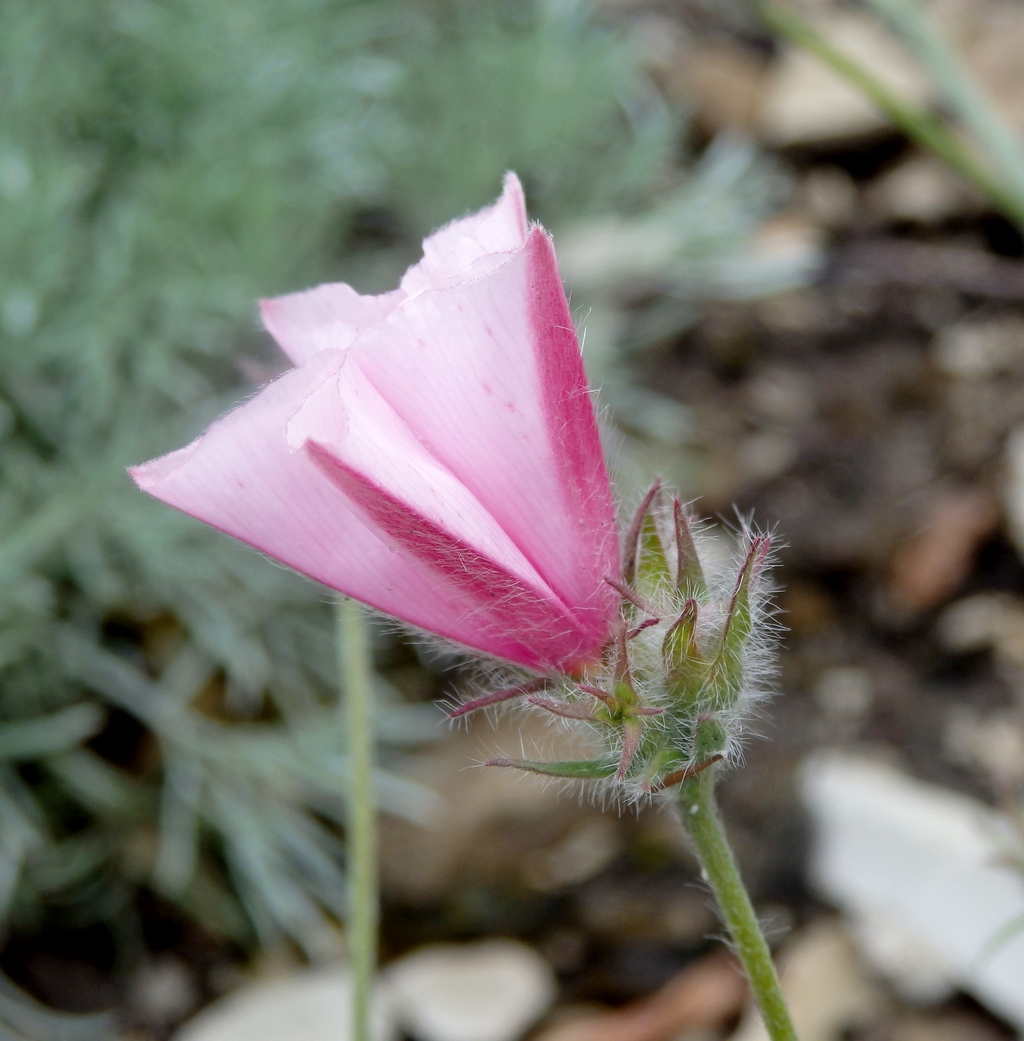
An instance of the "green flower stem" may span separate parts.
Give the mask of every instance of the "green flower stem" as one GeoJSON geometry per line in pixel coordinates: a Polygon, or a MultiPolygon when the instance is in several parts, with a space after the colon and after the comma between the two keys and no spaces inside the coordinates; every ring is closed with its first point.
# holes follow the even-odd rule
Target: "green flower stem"
{"type": "Polygon", "coordinates": [[[714,797],[715,767],[711,767],[681,785],[680,800],[683,822],[695,847],[707,881],[712,889],[748,977],[771,1041],[798,1041],[768,947],[724,832],[714,797]]]}
{"type": "Polygon", "coordinates": [[[985,160],[942,119],[923,108],[900,98],[870,72],[831,44],[807,19],[788,7],[763,0],[752,1],[772,30],[812,54],[858,89],[886,116],[911,139],[934,153],[980,189],[999,210],[1020,226],[1024,226],[1024,199],[1000,177],[994,175],[985,160]]]}
{"type": "Polygon", "coordinates": [[[352,1041],[369,1041],[371,1002],[377,959],[379,904],[377,864],[377,841],[373,782],[374,760],[374,737],[370,659],[366,623],[362,608],[352,600],[340,600],[337,611],[339,662],[345,701],[348,742],[348,818],[347,841],[348,871],[348,909],[347,934],[352,973],[352,1041]]]}

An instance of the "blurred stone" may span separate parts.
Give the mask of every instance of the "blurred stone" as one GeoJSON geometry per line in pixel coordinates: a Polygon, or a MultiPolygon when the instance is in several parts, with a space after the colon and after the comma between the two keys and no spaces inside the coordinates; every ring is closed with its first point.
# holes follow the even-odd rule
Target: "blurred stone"
{"type": "Polygon", "coordinates": [[[828,718],[837,722],[855,722],[867,714],[871,707],[874,695],[874,687],[871,675],[867,669],[859,667],[836,666],[824,670],[819,677],[813,692],[816,704],[828,718]]]}
{"type": "MultiPolygon", "coordinates": [[[[172,1041],[351,1041],[351,979],[348,970],[340,967],[325,967],[297,972],[286,977],[253,984],[213,1003],[175,1032],[172,1041]]],[[[397,1038],[397,1030],[390,1009],[389,994],[378,986],[373,1006],[371,1035],[374,1041],[390,1041],[397,1038]]]]}
{"type": "Polygon", "coordinates": [[[750,49],[725,41],[711,40],[691,48],[681,60],[658,76],[670,96],[692,108],[703,129],[712,134],[725,130],[750,133],[754,130],[763,97],[767,72],[767,62],[763,57],[750,49]]]}
{"type": "MultiPolygon", "coordinates": [[[[888,122],[865,98],[862,93],[804,50],[788,47],[770,75],[758,121],[761,136],[770,144],[777,146],[832,144],[884,129],[888,122]]],[[[899,97],[906,101],[921,104],[929,101],[930,83],[907,53],[872,15],[849,12],[827,12],[813,17],[813,24],[831,44],[872,73],[899,97]]]]}
{"type": "MultiPolygon", "coordinates": [[[[780,957],[781,984],[793,1019],[797,1035],[803,1041],[838,1041],[856,1031],[868,1027],[879,1018],[883,999],[878,987],[866,973],[854,946],[842,925],[833,920],[823,919],[812,923],[790,941],[780,957]]],[[[758,1012],[752,1005],[731,1041],[767,1041],[768,1036],[758,1012]]]]}
{"type": "Polygon", "coordinates": [[[480,767],[481,760],[524,748],[535,757],[581,758],[587,754],[563,728],[554,728],[536,715],[519,715],[493,723],[485,718],[474,720],[469,730],[451,732],[445,740],[426,753],[406,759],[406,772],[444,800],[436,819],[420,826],[388,816],[381,820],[381,871],[383,884],[389,896],[413,903],[439,899],[457,884],[472,879],[498,884],[520,884],[523,860],[534,851],[549,848],[594,811],[582,807],[577,799],[564,796],[564,785],[514,770],[480,767]]]}
{"type": "Polygon", "coordinates": [[[1024,934],[1016,934],[995,948],[992,942],[1024,906],[1024,878],[999,854],[1016,840],[1008,819],[966,797],[911,779],[892,767],[869,760],[826,751],[811,758],[803,769],[802,795],[814,821],[816,836],[809,873],[821,893],[841,907],[855,924],[857,939],[865,956],[912,1000],[936,1000],[957,985],[1010,1023],[1024,1028],[1024,934]]]}
{"type": "Polygon", "coordinates": [[[540,891],[553,891],[584,882],[598,874],[611,863],[621,849],[618,822],[610,816],[599,816],[582,822],[549,848],[531,852],[526,859],[524,869],[528,884],[540,891]]]}
{"type": "Polygon", "coordinates": [[[790,291],[774,295],[760,302],[756,309],[759,319],[771,332],[796,333],[819,332],[827,328],[833,322],[827,304],[818,290],[809,288],[790,291]]]}
{"type": "Polygon", "coordinates": [[[753,237],[750,249],[750,262],[755,265],[770,266],[792,273],[786,281],[790,284],[808,282],[823,265],[825,240],[821,228],[805,215],[794,210],[781,213],[761,223],[753,237]]]}
{"type": "Polygon", "coordinates": [[[988,492],[974,488],[948,488],[937,492],[928,503],[917,531],[897,545],[890,567],[889,581],[891,598],[898,609],[910,612],[919,612],[939,606],[951,597],[969,576],[978,547],[997,529],[999,521],[997,504],[988,492]]]}
{"type": "Polygon", "coordinates": [[[141,968],[132,976],[129,987],[129,1000],[135,1015],[144,1022],[157,1025],[167,1025],[179,1022],[199,1003],[200,994],[197,981],[192,970],[178,959],[169,957],[160,959],[141,968]]]}
{"type": "Polygon", "coordinates": [[[984,207],[984,201],[979,194],[947,165],[931,155],[919,155],[906,160],[874,181],[865,192],[865,200],[877,216],[885,220],[906,221],[924,224],[937,224],[954,217],[979,213],[984,207]]]}
{"type": "Polygon", "coordinates": [[[944,731],[945,751],[951,760],[960,764],[981,769],[997,791],[1011,796],[1018,794],[1024,782],[1024,723],[1018,714],[1005,712],[982,717],[966,706],[952,713],[944,731]]]}
{"type": "Polygon", "coordinates": [[[814,416],[816,409],[812,382],[806,374],[794,369],[774,366],[763,370],[747,382],[746,391],[750,404],[762,417],[787,426],[798,426],[809,422],[814,416]]]}
{"type": "Polygon", "coordinates": [[[956,653],[967,653],[989,649],[993,650],[999,662],[1013,672],[1024,671],[1024,601],[1003,593],[980,593],[959,600],[949,606],[940,616],[937,623],[937,636],[945,648],[956,653]]]}
{"type": "Polygon", "coordinates": [[[952,376],[972,378],[986,377],[1024,367],[1024,318],[1014,315],[1004,315],[995,318],[965,321],[946,328],[937,336],[933,348],[933,357],[941,370],[952,376]]]}
{"type": "Polygon", "coordinates": [[[578,897],[577,912],[580,923],[590,934],[609,941],[639,940],[651,942],[686,944],[698,942],[715,927],[715,918],[705,894],[681,886],[674,878],[669,885],[639,887],[601,882],[585,889],[578,897]]]}
{"type": "Polygon", "coordinates": [[[886,912],[868,911],[856,918],[853,924],[857,942],[871,965],[892,984],[901,997],[914,1004],[925,1006],[938,1004],[952,997],[955,992],[954,980],[947,959],[917,933],[886,912]]]}
{"type": "Polygon", "coordinates": [[[831,230],[846,228],[852,224],[856,216],[859,200],[858,188],[852,176],[841,167],[830,165],[817,165],[809,171],[802,182],[800,198],[804,209],[817,223],[831,230]]]}
{"type": "Polygon", "coordinates": [[[1007,1041],[1007,1032],[975,1010],[955,1009],[931,1014],[915,1014],[903,1016],[886,1026],[886,1041],[1007,1041]]]}
{"type": "Polygon", "coordinates": [[[925,328],[934,332],[940,332],[953,325],[962,317],[965,309],[964,301],[956,294],[937,287],[921,287],[911,294],[909,302],[910,310],[917,322],[925,328]]]}
{"type": "MultiPolygon", "coordinates": [[[[965,472],[989,469],[1003,454],[1009,432],[1019,426],[1024,416],[1024,387],[1015,379],[998,378],[976,379],[961,378],[951,381],[945,404],[947,421],[946,454],[958,469],[965,472]]],[[[1005,501],[1006,491],[1004,466],[1004,483],[1001,493],[1005,501]]]]}
{"type": "Polygon", "coordinates": [[[798,445],[793,435],[788,430],[763,430],[746,435],[736,448],[737,458],[740,470],[745,481],[762,482],[771,480],[784,474],[791,468],[798,458],[798,445]]]}
{"type": "Polygon", "coordinates": [[[440,944],[421,948],[389,965],[385,974],[394,995],[396,1015],[405,1030],[419,1041],[514,1041],[547,1010],[555,995],[556,985],[552,971],[545,961],[529,946],[513,940],[497,939],[462,945],[440,944]]]}
{"type": "Polygon", "coordinates": [[[715,953],[686,968],[653,995],[613,1011],[584,1013],[566,1018],[537,1035],[534,1041],[673,1041],[694,1031],[718,1029],[740,1011],[747,996],[747,985],[733,957],[715,953]]]}

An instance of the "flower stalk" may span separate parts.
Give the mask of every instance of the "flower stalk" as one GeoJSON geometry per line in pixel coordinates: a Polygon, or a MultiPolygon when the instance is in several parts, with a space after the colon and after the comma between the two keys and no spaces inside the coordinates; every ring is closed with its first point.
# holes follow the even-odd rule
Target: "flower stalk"
{"type": "Polygon", "coordinates": [[[363,607],[349,599],[339,599],[337,612],[339,666],[342,682],[348,743],[348,902],[347,937],[352,976],[352,1041],[370,1041],[370,1020],[373,986],[377,961],[379,908],[375,803],[373,787],[374,759],[374,736],[369,648],[363,607]]]}
{"type": "Polygon", "coordinates": [[[769,950],[724,831],[714,796],[716,768],[712,767],[683,782],[678,791],[682,819],[700,861],[705,879],[713,892],[749,981],[771,1041],[798,1041],[769,950]]]}
{"type": "Polygon", "coordinates": [[[620,579],[605,579],[620,595],[620,618],[598,661],[575,675],[556,675],[466,702],[453,713],[459,715],[518,697],[522,703],[589,730],[599,750],[595,759],[577,761],[491,760],[491,764],[607,786],[621,798],[635,801],[676,794],[684,823],[747,974],[772,1041],[795,1041],[795,1034],[766,943],[722,827],[713,797],[719,766],[735,761],[744,717],[769,684],[772,669],[769,652],[775,634],[763,576],[769,562],[770,538],[744,530],[733,567],[704,568],[699,547],[706,539],[676,498],[669,502],[658,482],[643,499],[625,535],[620,579]]]}

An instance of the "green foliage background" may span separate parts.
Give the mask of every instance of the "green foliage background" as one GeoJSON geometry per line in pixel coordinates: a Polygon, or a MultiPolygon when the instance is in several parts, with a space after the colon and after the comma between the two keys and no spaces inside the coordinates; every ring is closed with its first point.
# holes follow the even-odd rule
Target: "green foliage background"
{"type": "MultiPolygon", "coordinates": [[[[151,886],[238,939],[293,937],[313,955],[331,946],[331,921],[343,914],[343,721],[337,713],[331,611],[324,592],[137,493],[124,467],[181,444],[280,364],[255,321],[254,299],[346,275],[362,289],[386,288],[416,253],[423,233],[495,196],[507,167],[523,175],[535,215],[548,221],[646,204],[669,180],[680,132],[622,40],[574,3],[431,3],[414,0],[6,0],[0,10],[0,553],[0,921],[28,928],[54,906],[73,921],[120,920],[129,914],[139,886],[151,886]]],[[[382,740],[397,748],[430,732],[423,714],[400,701],[381,680],[382,740]]],[[[379,785],[383,807],[416,816],[429,795],[386,773],[379,785]]]]}

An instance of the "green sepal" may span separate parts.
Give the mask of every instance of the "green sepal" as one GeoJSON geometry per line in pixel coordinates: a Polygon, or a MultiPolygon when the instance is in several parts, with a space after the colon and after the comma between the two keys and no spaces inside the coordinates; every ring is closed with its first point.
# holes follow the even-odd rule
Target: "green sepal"
{"type": "Polygon", "coordinates": [[[656,498],[661,494],[661,480],[655,480],[643,499],[634,515],[625,539],[622,575],[624,583],[628,586],[632,585],[636,576],[637,562],[640,543],[641,530],[656,498]]]}
{"type": "Polygon", "coordinates": [[[509,767],[548,776],[581,779],[599,779],[613,776],[617,769],[617,764],[610,765],[605,762],[594,760],[568,761],[555,761],[551,762],[520,759],[493,759],[483,765],[509,767]]]}
{"type": "Polygon", "coordinates": [[[673,500],[673,514],[677,559],[676,585],[679,592],[687,596],[702,598],[706,595],[707,589],[706,581],[693,538],[690,526],[690,519],[686,514],[678,498],[673,500]]]}
{"type": "Polygon", "coordinates": [[[638,697],[627,674],[627,678],[623,680],[619,680],[614,683],[614,696],[618,712],[621,715],[624,711],[638,703],[638,697]]]}
{"type": "Polygon", "coordinates": [[[734,702],[741,688],[743,680],[745,646],[752,633],[751,587],[764,564],[770,541],[766,538],[756,538],[752,542],[740,571],[720,639],[719,648],[710,671],[708,685],[714,708],[726,708],[734,702]]]}
{"type": "Polygon", "coordinates": [[[705,717],[698,722],[694,738],[694,761],[703,762],[715,755],[723,752],[727,743],[727,733],[724,726],[714,717],[705,717]]]}
{"type": "Polygon", "coordinates": [[[637,570],[635,584],[637,592],[643,596],[648,597],[669,586],[672,580],[668,558],[652,511],[648,511],[644,516],[639,535],[637,570]]]}
{"type": "Polygon", "coordinates": [[[691,598],[687,600],[679,617],[666,632],[662,645],[662,657],[665,668],[665,679],[668,692],[675,697],[684,697],[699,690],[704,683],[706,663],[697,646],[696,631],[699,611],[697,601],[691,598]]]}

